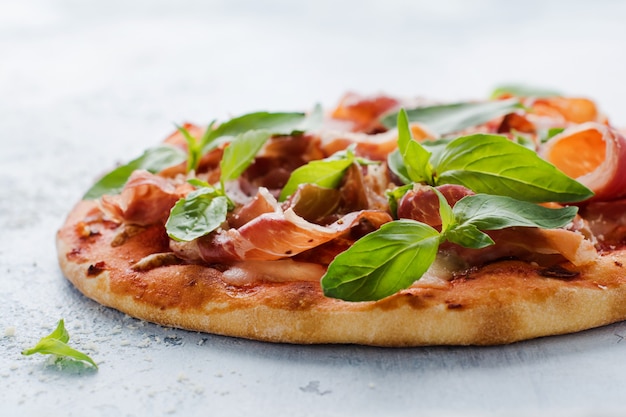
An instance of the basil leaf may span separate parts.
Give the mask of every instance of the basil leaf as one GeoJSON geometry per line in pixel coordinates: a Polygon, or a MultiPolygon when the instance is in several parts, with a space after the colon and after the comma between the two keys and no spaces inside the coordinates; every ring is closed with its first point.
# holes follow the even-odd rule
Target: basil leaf
{"type": "Polygon", "coordinates": [[[405,165],[408,176],[413,182],[432,182],[432,170],[429,161],[432,154],[413,139],[408,120],[406,111],[402,108],[398,114],[397,127],[398,125],[398,149],[405,165]]]}
{"type": "Polygon", "coordinates": [[[412,183],[397,187],[391,190],[387,190],[386,193],[387,198],[391,215],[395,219],[397,219],[397,214],[398,206],[399,202],[402,198],[409,190],[413,189],[414,185],[412,183]]]}
{"type": "Polygon", "coordinates": [[[176,126],[178,131],[182,134],[186,141],[188,146],[187,172],[197,169],[202,155],[201,151],[200,142],[194,137],[189,133],[189,131],[182,126],[176,126]]]}
{"type": "Polygon", "coordinates": [[[566,129],[562,127],[556,127],[554,128],[550,128],[545,131],[541,136],[541,143],[544,143],[548,141],[553,137],[561,133],[566,129]]]}
{"type": "MultiPolygon", "coordinates": [[[[512,99],[481,102],[468,102],[422,107],[411,109],[406,111],[410,122],[418,122],[423,124],[435,132],[441,135],[445,135],[483,124],[493,119],[508,114],[522,107],[517,98],[512,99]]],[[[392,113],[384,116],[381,120],[382,124],[391,129],[397,126],[397,113],[392,113]]]]}
{"type": "Polygon", "coordinates": [[[220,181],[222,184],[227,181],[237,179],[248,167],[253,161],[256,155],[262,147],[271,136],[270,132],[266,130],[250,130],[238,136],[224,149],[224,153],[220,164],[221,170],[221,174],[220,181]]]}
{"type": "Polygon", "coordinates": [[[435,185],[448,184],[459,184],[471,189],[475,192],[507,196],[533,202],[571,202],[584,200],[592,196],[593,192],[565,174],[530,150],[499,135],[475,134],[468,136],[460,137],[450,142],[432,163],[436,172],[435,185]]]}
{"type": "Polygon", "coordinates": [[[298,168],[292,172],[287,183],[283,188],[279,197],[279,201],[283,201],[297,190],[299,185],[307,183],[329,188],[337,188],[341,182],[346,171],[354,162],[355,158],[351,150],[345,153],[340,160],[334,154],[323,160],[314,160],[298,168]]]}
{"type": "Polygon", "coordinates": [[[474,224],[466,224],[464,225],[455,227],[449,230],[445,234],[445,239],[451,242],[467,248],[479,249],[493,245],[495,243],[491,237],[478,229],[474,224]]]}
{"type": "Polygon", "coordinates": [[[280,113],[258,112],[246,114],[232,119],[219,125],[216,129],[209,128],[202,139],[201,144],[202,154],[206,153],[214,147],[213,143],[219,139],[225,137],[235,137],[252,130],[266,130],[272,135],[285,135],[300,131],[305,128],[311,129],[316,123],[315,120],[321,121],[319,114],[320,110],[316,108],[308,120],[304,113],[280,113]]]}
{"type": "Polygon", "coordinates": [[[525,97],[544,98],[562,96],[562,94],[555,90],[535,87],[521,84],[507,84],[496,87],[490,96],[493,99],[497,98],[503,95],[508,94],[517,97],[525,97]]]}
{"type": "Polygon", "coordinates": [[[227,197],[218,193],[215,189],[206,187],[193,191],[175,204],[165,225],[168,236],[177,241],[191,241],[195,239],[208,234],[216,229],[226,220],[229,204],[227,197]]]}
{"type": "Polygon", "coordinates": [[[336,257],[330,264],[326,273],[322,278],[321,283],[325,296],[339,298],[348,301],[368,301],[381,299],[409,286],[423,275],[433,262],[437,253],[440,240],[440,234],[430,226],[411,220],[398,220],[385,224],[379,229],[356,241],[354,245],[336,257]]]}
{"type": "Polygon", "coordinates": [[[442,227],[441,225],[442,234],[451,228],[455,227],[456,219],[453,210],[441,192],[439,192],[436,188],[432,187],[432,189],[438,197],[439,203],[439,211],[440,217],[442,221],[442,227]]]}
{"type": "Polygon", "coordinates": [[[399,149],[395,149],[395,150],[389,153],[387,159],[387,163],[389,168],[400,180],[404,184],[411,184],[411,180],[408,171],[407,167],[404,162],[400,153],[399,149]]]}
{"type": "Polygon", "coordinates": [[[482,230],[497,230],[510,227],[524,227],[557,228],[563,227],[573,220],[579,208],[572,206],[555,209],[544,207],[536,204],[518,200],[509,197],[481,194],[464,197],[456,203],[453,209],[454,217],[459,225],[471,224],[482,230]]]}
{"type": "Polygon", "coordinates": [[[89,189],[83,197],[83,199],[96,199],[106,194],[119,194],[128,180],[128,179],[135,170],[144,169],[152,173],[157,173],[168,167],[176,165],[184,161],[187,157],[181,149],[168,145],[162,145],[157,147],[148,149],[138,158],[130,162],[115,169],[104,176],[89,189]]]}
{"type": "Polygon", "coordinates": [[[86,362],[92,365],[97,369],[98,367],[96,363],[87,355],[79,351],[74,349],[67,345],[69,339],[69,335],[65,328],[63,318],[58,323],[56,329],[51,334],[40,339],[40,340],[34,347],[21,351],[22,355],[31,355],[36,353],[43,354],[51,354],[63,357],[67,357],[86,362]]]}

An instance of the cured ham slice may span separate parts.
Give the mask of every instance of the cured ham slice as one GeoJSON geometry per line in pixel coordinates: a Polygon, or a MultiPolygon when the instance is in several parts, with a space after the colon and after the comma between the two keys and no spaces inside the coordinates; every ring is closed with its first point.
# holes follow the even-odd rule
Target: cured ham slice
{"type": "Polygon", "coordinates": [[[582,233],[564,229],[543,229],[535,228],[515,227],[494,231],[487,232],[497,244],[481,249],[470,249],[450,244],[442,245],[444,250],[454,252],[470,266],[479,266],[503,258],[517,258],[528,261],[541,261],[544,256],[557,256],[557,260],[567,260],[577,267],[591,263],[597,259],[598,254],[592,242],[586,239],[582,233]]]}
{"type": "Polygon", "coordinates": [[[106,216],[114,221],[143,226],[158,223],[165,223],[171,209],[178,200],[193,189],[189,184],[184,183],[179,186],[175,186],[172,181],[144,170],[136,170],[132,174],[120,194],[111,196],[106,195],[101,198],[100,205],[106,216]]]}
{"type": "MultiPolygon", "coordinates": [[[[413,189],[407,192],[399,201],[397,212],[399,218],[410,219],[421,222],[433,227],[440,227],[442,223],[439,211],[439,199],[431,187],[419,185],[415,185],[413,189]]],[[[447,184],[435,187],[442,195],[452,208],[462,197],[475,194],[470,190],[462,185],[447,184]]]]}
{"type": "Polygon", "coordinates": [[[193,262],[225,262],[257,260],[276,260],[290,257],[328,242],[345,234],[362,222],[368,222],[376,228],[392,219],[387,212],[367,210],[351,213],[327,226],[322,226],[311,223],[296,214],[290,207],[286,211],[279,210],[262,214],[237,229],[221,230],[191,242],[171,242],[170,246],[179,256],[193,262]]]}
{"type": "Polygon", "coordinates": [[[542,156],[566,174],[575,179],[592,190],[596,194],[592,199],[596,201],[605,201],[619,199],[626,196],[626,139],[617,131],[603,124],[593,122],[589,122],[567,129],[547,142],[541,151],[542,156]]]}

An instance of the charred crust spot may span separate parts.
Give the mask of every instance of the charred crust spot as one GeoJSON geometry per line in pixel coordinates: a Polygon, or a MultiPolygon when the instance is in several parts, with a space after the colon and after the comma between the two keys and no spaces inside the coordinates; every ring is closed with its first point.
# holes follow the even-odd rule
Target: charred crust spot
{"type": "Polygon", "coordinates": [[[71,261],[74,260],[75,260],[81,257],[81,253],[82,251],[80,247],[76,247],[78,248],[72,248],[71,251],[66,254],[66,258],[71,261]]]}
{"type": "Polygon", "coordinates": [[[620,267],[620,269],[623,265],[622,263],[618,261],[614,261],[615,266],[620,267]]]}
{"type": "Polygon", "coordinates": [[[308,240],[308,243],[311,243],[315,240],[311,238],[311,239],[308,240]]]}
{"type": "Polygon", "coordinates": [[[578,272],[569,270],[559,265],[556,265],[538,270],[538,274],[543,277],[550,278],[565,280],[571,280],[579,276],[581,274],[578,272]]]}
{"type": "Polygon", "coordinates": [[[447,308],[450,309],[460,309],[464,306],[462,304],[458,303],[454,303],[448,302],[447,304],[447,308]]]}
{"type": "Polygon", "coordinates": [[[87,276],[92,277],[98,276],[101,273],[105,270],[105,263],[106,262],[102,261],[97,262],[97,263],[89,265],[88,269],[87,270],[87,276]]]}
{"type": "Polygon", "coordinates": [[[285,255],[290,255],[294,252],[291,250],[287,250],[286,252],[285,250],[285,255]]]}

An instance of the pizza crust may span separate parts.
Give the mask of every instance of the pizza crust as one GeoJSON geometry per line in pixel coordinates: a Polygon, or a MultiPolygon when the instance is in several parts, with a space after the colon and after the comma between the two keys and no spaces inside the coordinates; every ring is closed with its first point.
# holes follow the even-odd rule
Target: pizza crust
{"type": "Polygon", "coordinates": [[[544,336],[576,332],[626,319],[626,251],[622,250],[600,256],[596,263],[575,269],[570,263],[550,271],[529,263],[508,260],[493,263],[452,280],[446,285],[416,285],[377,302],[348,302],[324,297],[318,282],[297,281],[276,283],[260,282],[251,285],[235,286],[222,280],[220,268],[170,262],[151,268],[132,268],[137,262],[149,255],[168,251],[168,239],[161,225],[157,225],[121,232],[121,226],[92,216],[97,207],[95,202],[82,201],[72,211],[56,237],[60,265],[66,277],[87,297],[132,316],[155,323],[192,330],[272,342],[307,344],[341,343],[388,346],[451,345],[484,345],[503,344],[544,336]]]}

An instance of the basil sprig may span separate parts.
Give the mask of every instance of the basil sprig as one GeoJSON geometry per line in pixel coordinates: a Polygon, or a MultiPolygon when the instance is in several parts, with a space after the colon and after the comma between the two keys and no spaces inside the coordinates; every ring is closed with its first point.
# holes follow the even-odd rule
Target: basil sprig
{"type": "MultiPolygon", "coordinates": [[[[439,105],[421,107],[410,109],[406,111],[409,122],[419,122],[425,125],[439,135],[445,135],[460,131],[483,124],[498,117],[511,113],[523,107],[517,98],[511,98],[511,99],[481,102],[467,102],[439,105]]],[[[398,113],[392,113],[384,116],[381,120],[382,124],[391,129],[396,127],[398,122],[398,113]]]]}
{"type": "Polygon", "coordinates": [[[593,195],[592,191],[559,170],[553,165],[539,157],[535,152],[502,136],[487,134],[476,134],[422,144],[412,139],[407,120],[402,111],[398,114],[399,149],[391,153],[388,158],[389,167],[404,183],[419,182],[434,186],[445,184],[457,184],[465,186],[475,192],[507,196],[531,202],[572,202],[585,200],[593,195]]]}
{"type": "Polygon", "coordinates": [[[190,159],[199,160],[202,154],[209,151],[219,144],[227,143],[220,164],[219,188],[194,180],[189,180],[197,189],[178,201],[172,209],[166,224],[166,231],[172,239],[180,241],[190,241],[208,234],[217,229],[226,219],[228,212],[236,207],[226,194],[225,183],[238,178],[250,165],[259,151],[270,137],[277,135],[294,134],[315,128],[320,119],[321,110],[319,106],[308,116],[302,113],[276,113],[260,112],[247,114],[230,120],[213,129],[209,127],[201,140],[197,143],[194,138],[185,136],[190,146],[190,159]],[[199,155],[197,149],[201,149],[199,155]],[[194,153],[200,156],[193,156],[194,153]]]}
{"type": "Polygon", "coordinates": [[[139,157],[124,165],[118,167],[104,176],[89,189],[82,198],[85,199],[96,199],[106,194],[117,194],[121,191],[131,175],[135,170],[142,169],[146,170],[152,173],[156,173],[164,169],[178,164],[184,161],[187,157],[184,151],[178,148],[168,145],[161,145],[157,147],[148,149],[139,157]]]}
{"type": "Polygon", "coordinates": [[[521,84],[505,84],[497,87],[493,90],[490,97],[494,99],[506,94],[508,94],[517,97],[524,97],[545,98],[562,96],[562,93],[551,89],[521,84]]]}
{"type": "Polygon", "coordinates": [[[303,132],[316,129],[322,123],[322,111],[321,106],[317,105],[309,115],[295,112],[290,113],[286,112],[278,112],[274,113],[266,112],[257,112],[245,114],[234,118],[221,124],[216,129],[208,128],[200,142],[200,146],[203,154],[208,152],[221,143],[221,139],[236,137],[247,132],[255,130],[267,130],[273,135],[285,135],[303,132]]]}
{"type": "Polygon", "coordinates": [[[571,221],[577,212],[577,207],[552,209],[507,197],[481,194],[463,197],[452,209],[439,192],[440,212],[443,221],[441,232],[425,224],[412,220],[397,220],[385,224],[375,231],[356,241],[354,245],[336,257],[331,263],[321,281],[322,288],[326,296],[349,301],[374,301],[384,298],[410,286],[424,274],[434,261],[440,244],[446,240],[465,247],[478,249],[491,245],[494,241],[482,230],[497,230],[509,227],[530,227],[553,228],[563,227],[571,221]]]}
{"type": "Polygon", "coordinates": [[[38,343],[33,347],[22,351],[22,355],[43,354],[52,354],[61,357],[66,357],[89,363],[97,369],[98,367],[96,363],[87,355],[79,351],[72,348],[67,344],[70,338],[69,334],[65,328],[63,319],[61,319],[52,333],[40,339],[38,343]]]}

